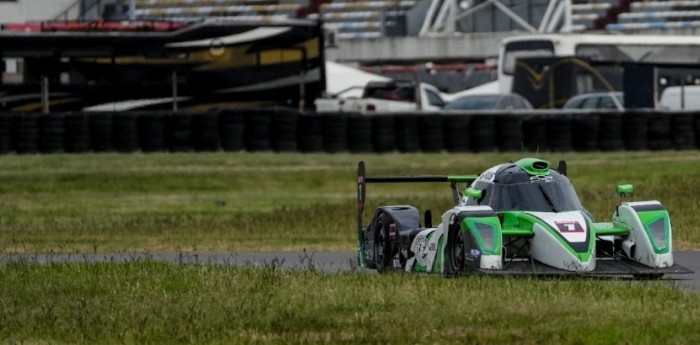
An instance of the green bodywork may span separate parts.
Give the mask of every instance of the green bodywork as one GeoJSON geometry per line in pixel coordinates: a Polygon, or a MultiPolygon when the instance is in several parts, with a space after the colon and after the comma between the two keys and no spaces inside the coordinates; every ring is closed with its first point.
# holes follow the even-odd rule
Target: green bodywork
{"type": "Polygon", "coordinates": [[[514,163],[518,166],[524,171],[530,175],[537,176],[545,176],[550,174],[549,166],[550,168],[549,162],[542,160],[534,158],[523,158],[514,163]]]}
{"type": "Polygon", "coordinates": [[[501,225],[497,217],[471,217],[463,219],[460,225],[462,231],[471,233],[476,240],[482,254],[489,255],[501,255],[501,250],[502,236],[501,225]],[[484,227],[490,228],[491,236],[490,246],[487,244],[479,229],[479,225],[481,225],[483,230],[484,227]]]}
{"type": "Polygon", "coordinates": [[[665,210],[655,210],[653,211],[642,211],[637,213],[646,233],[650,240],[653,249],[656,254],[663,254],[668,253],[670,248],[669,244],[670,232],[670,220],[668,212],[665,210]],[[658,245],[652,232],[651,225],[657,221],[661,221],[663,225],[663,245],[658,245]]]}

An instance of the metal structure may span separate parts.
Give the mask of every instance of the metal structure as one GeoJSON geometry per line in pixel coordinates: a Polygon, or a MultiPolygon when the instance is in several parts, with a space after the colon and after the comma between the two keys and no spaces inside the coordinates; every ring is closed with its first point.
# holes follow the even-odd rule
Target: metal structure
{"type": "Polygon", "coordinates": [[[457,32],[457,22],[466,17],[489,8],[494,8],[499,12],[507,16],[525,30],[532,33],[559,32],[570,32],[572,28],[572,7],[571,0],[550,0],[543,16],[538,25],[532,25],[527,19],[520,16],[499,0],[485,0],[481,1],[469,0],[432,0],[419,34],[421,36],[432,36],[438,34],[449,34],[457,32]]]}

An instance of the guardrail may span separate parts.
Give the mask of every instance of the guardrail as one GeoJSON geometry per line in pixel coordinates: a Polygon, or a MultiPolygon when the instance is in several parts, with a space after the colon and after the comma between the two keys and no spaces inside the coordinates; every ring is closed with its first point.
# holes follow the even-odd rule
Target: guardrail
{"type": "Polygon", "coordinates": [[[27,113],[0,113],[0,153],[5,154],[109,152],[203,152],[208,151],[337,152],[400,152],[579,151],[694,150],[700,148],[700,112],[650,112],[642,111],[578,113],[553,112],[453,113],[412,113],[363,115],[351,113],[302,113],[287,108],[241,109],[194,113],[176,112],[57,113],[49,114],[27,113]]]}

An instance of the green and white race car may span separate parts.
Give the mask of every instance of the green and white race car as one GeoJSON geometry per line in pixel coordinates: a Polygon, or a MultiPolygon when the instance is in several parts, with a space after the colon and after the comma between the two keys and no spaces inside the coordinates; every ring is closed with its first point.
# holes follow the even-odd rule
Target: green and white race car
{"type": "MultiPolygon", "coordinates": [[[[631,275],[638,278],[659,278],[665,274],[693,273],[673,263],[672,232],[669,214],[659,201],[621,202],[613,212],[612,222],[596,222],[588,211],[582,206],[572,185],[566,175],[566,163],[561,161],[556,169],[552,169],[547,161],[526,157],[516,162],[497,165],[479,175],[455,176],[398,176],[366,177],[364,162],[359,162],[357,183],[358,193],[358,263],[360,267],[373,268],[381,271],[431,272],[446,275],[468,273],[542,275],[577,274],[610,275],[631,275]],[[417,208],[409,205],[378,206],[368,226],[363,226],[363,213],[367,183],[446,182],[451,183],[455,206],[442,215],[440,224],[433,228],[430,212],[426,210],[423,225],[417,208]],[[462,193],[457,183],[466,183],[469,187],[462,193]]],[[[617,185],[617,192],[621,197],[629,195],[633,189],[632,185],[617,185]]]]}

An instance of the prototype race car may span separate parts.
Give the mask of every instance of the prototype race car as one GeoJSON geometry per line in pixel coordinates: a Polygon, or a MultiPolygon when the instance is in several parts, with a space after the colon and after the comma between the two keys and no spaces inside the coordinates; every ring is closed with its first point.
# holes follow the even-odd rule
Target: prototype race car
{"type": "Polygon", "coordinates": [[[560,161],[556,170],[550,168],[549,162],[533,158],[526,158],[513,163],[500,164],[489,169],[480,175],[452,176],[402,176],[366,177],[364,161],[359,163],[357,184],[358,192],[357,218],[358,224],[358,263],[360,267],[373,268],[381,271],[433,272],[448,275],[466,273],[548,275],[572,274],[615,275],[631,275],[637,278],[659,278],[665,274],[693,273],[674,263],[672,248],[672,231],[668,212],[659,201],[625,202],[621,201],[633,191],[633,185],[618,185],[616,190],[622,199],[613,213],[612,222],[596,222],[588,211],[582,206],[572,185],[566,175],[566,162],[560,161]],[[395,182],[450,182],[455,206],[443,214],[439,226],[432,227],[431,212],[426,210],[422,225],[418,209],[409,205],[378,206],[368,226],[363,227],[363,213],[365,204],[366,184],[395,182]],[[470,186],[462,192],[456,187],[459,182],[470,186]]]}

